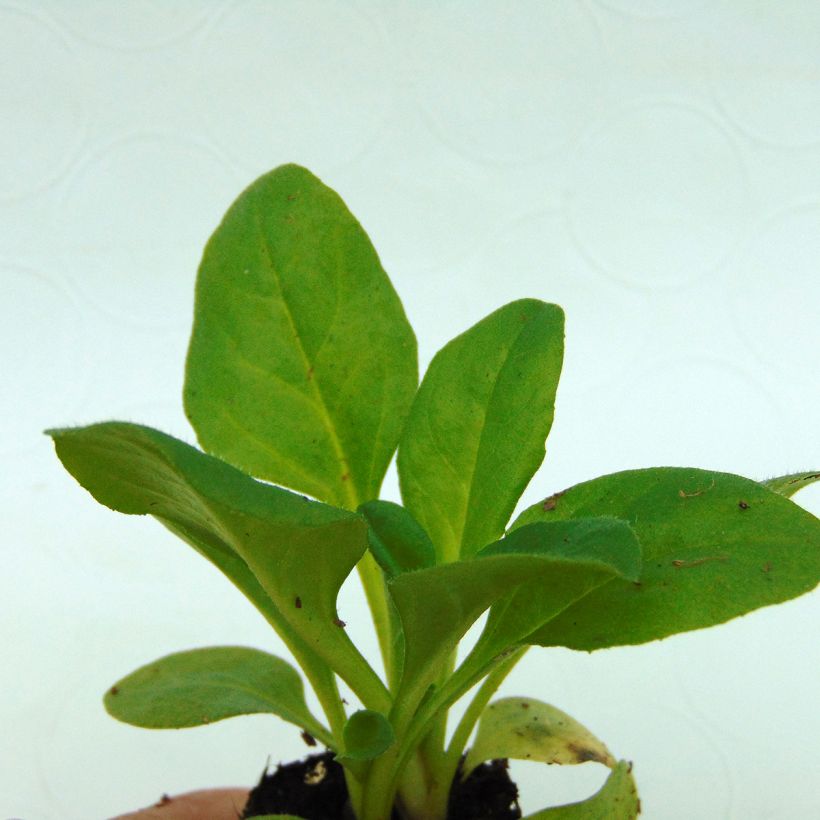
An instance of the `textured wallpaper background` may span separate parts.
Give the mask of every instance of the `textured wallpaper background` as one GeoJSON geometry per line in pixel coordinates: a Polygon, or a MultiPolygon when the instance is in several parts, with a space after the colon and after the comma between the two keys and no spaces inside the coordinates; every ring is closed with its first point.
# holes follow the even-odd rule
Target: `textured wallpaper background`
{"type": "MultiPolygon", "coordinates": [[[[150,803],[165,791],[253,781],[264,766],[303,753],[297,730],[269,718],[247,718],[183,732],[154,733],[117,724],[103,712],[99,696],[118,676],[168,651],[217,643],[241,643],[282,651],[275,636],[217,573],[152,521],[115,515],[96,505],[60,468],[42,428],[114,418],[147,422],[193,442],[179,401],[196,266],[204,242],[235,195],[258,174],[286,161],[302,162],[340,192],[370,234],[418,332],[422,366],[443,343],[501,304],[526,295],[561,303],[568,314],[567,358],[546,462],[524,498],[526,504],[579,480],[619,469],[664,464],[703,466],[760,478],[820,464],[820,5],[810,1],[592,0],[537,2],[106,2],[102,0],[0,1],[0,475],[2,659],[0,669],[0,818],[88,820],[150,803]]],[[[819,817],[818,595],[709,630],[646,646],[588,655],[534,649],[501,690],[555,701],[603,738],[618,756],[633,759],[646,817],[655,820],[819,817]]],[[[513,764],[527,810],[583,797],[597,788],[605,774],[591,765],[562,769],[513,764]]],[[[373,651],[356,588],[343,589],[340,612],[373,651]]],[[[820,486],[797,499],[820,515],[820,486]]],[[[385,494],[398,499],[392,476],[385,494]]]]}

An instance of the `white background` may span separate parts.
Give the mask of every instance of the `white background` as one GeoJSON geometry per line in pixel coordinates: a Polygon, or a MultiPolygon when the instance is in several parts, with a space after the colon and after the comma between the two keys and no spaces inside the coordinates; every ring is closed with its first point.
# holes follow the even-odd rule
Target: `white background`
{"type": "MultiPolygon", "coordinates": [[[[567,357],[547,459],[524,499],[527,503],[581,479],[623,468],[664,464],[703,466],[759,478],[820,465],[820,7],[815,1],[585,0],[578,2],[103,2],[0,2],[0,520],[2,527],[0,706],[0,817],[72,820],[103,817],[153,801],[164,791],[253,781],[264,766],[302,754],[297,731],[270,718],[247,718],[183,732],[149,732],[118,724],[104,714],[99,696],[117,677],[165,652],[214,643],[242,643],[281,651],[279,641],[218,573],[150,520],[121,517],[96,505],[60,468],[42,428],[116,418],[146,422],[191,441],[179,397],[196,265],[204,242],[235,195],[258,174],[286,161],[302,162],[340,192],[373,238],[418,333],[422,366],[445,341],[506,301],[528,295],[561,303],[568,313],[567,357]]],[[[563,707],[634,763],[646,817],[652,820],[820,818],[817,595],[701,632],[642,647],[586,655],[534,649],[501,691],[534,695],[563,707]]],[[[604,771],[592,765],[570,768],[516,766],[527,810],[586,795],[603,780],[604,771]]],[[[344,589],[341,613],[359,635],[365,617],[356,589],[344,589]]],[[[798,499],[819,514],[817,484],[798,499]]]]}

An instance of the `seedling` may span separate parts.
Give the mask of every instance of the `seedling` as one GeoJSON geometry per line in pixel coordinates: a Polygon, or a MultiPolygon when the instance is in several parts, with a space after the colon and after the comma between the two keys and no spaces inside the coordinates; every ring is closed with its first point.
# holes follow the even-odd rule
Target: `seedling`
{"type": "Polygon", "coordinates": [[[450,342],[435,356],[418,386],[416,341],[401,304],[366,234],[337,195],[304,169],[289,164],[260,178],[235,201],[205,249],[198,277],[193,331],[187,361],[183,404],[203,451],[153,429],[119,421],[50,431],[64,466],[100,503],[124,513],[153,516],[215,565],[242,591],[284,641],[325,711],[323,721],[309,712],[300,675],[287,661],[253,648],[217,646],[169,655],[118,681],[105,695],[105,707],[118,720],[148,728],[190,727],[248,713],[272,712],[332,750],[344,767],[352,811],[359,820],[388,820],[394,807],[407,820],[445,818],[450,784],[487,760],[512,757],[567,765],[593,761],[612,769],[603,787],[585,802],[529,815],[534,818],[636,817],[639,804],[630,769],[587,729],[553,706],[531,698],[490,699],[531,644],[589,650],[643,642],[713,625],[812,590],[820,577],[820,522],[788,497],[820,476],[816,471],[759,483],[736,475],[688,468],[648,468],[603,476],[551,495],[509,522],[516,503],[544,457],[563,356],[563,313],[558,306],[527,298],[504,306],[450,342]],[[385,671],[382,677],[351,641],[335,606],[339,588],[357,567],[373,617],[385,671]],[[403,506],[377,498],[383,478],[396,449],[403,506]],[[471,625],[488,610],[486,624],[471,652],[457,665],[456,648],[471,625]],[[454,733],[446,740],[447,710],[478,684],[454,733]],[[348,713],[336,680],[349,685],[363,707],[348,713]]]}

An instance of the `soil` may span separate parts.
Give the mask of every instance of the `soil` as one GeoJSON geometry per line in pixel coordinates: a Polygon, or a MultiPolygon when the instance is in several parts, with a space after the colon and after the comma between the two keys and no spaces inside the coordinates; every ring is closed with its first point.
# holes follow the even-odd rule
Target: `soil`
{"type": "MultiPolygon", "coordinates": [[[[347,802],[348,796],[342,766],[335,762],[332,752],[308,756],[304,760],[278,766],[273,773],[264,772],[259,783],[251,792],[242,819],[265,814],[288,813],[310,820],[353,820],[347,802]]],[[[447,820],[519,820],[522,815],[517,802],[518,790],[509,777],[506,761],[498,760],[481,765],[464,781],[457,775],[450,795],[447,820]]],[[[398,813],[394,811],[392,820],[400,820],[398,813]]]]}

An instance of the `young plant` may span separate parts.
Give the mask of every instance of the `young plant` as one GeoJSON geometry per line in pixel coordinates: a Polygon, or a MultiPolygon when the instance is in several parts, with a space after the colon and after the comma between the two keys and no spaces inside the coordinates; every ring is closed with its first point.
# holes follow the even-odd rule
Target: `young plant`
{"type": "Polygon", "coordinates": [[[134,672],[107,691],[104,704],[113,717],[141,727],[174,728],[205,724],[235,715],[268,712],[296,725],[330,748],[344,767],[352,809],[359,820],[388,820],[394,807],[402,818],[444,819],[451,783],[490,759],[517,758],[567,764],[595,761],[612,769],[601,791],[582,803],[536,812],[529,820],[592,817],[633,818],[640,809],[629,765],[617,761],[597,737],[556,707],[528,698],[489,700],[531,644],[591,650],[650,641],[716,624],[808,592],[820,579],[820,522],[788,497],[820,476],[815,472],[758,482],[730,474],[687,468],[630,470],[594,479],[547,497],[508,523],[517,501],[544,457],[563,354],[563,314],[559,307],[528,298],[504,306],[450,342],[435,356],[418,386],[416,338],[368,237],[337,195],[304,169],[288,164],[260,178],[237,199],[208,243],[198,275],[194,322],[186,368],[184,406],[204,452],[153,429],[120,421],[49,431],[68,471],[100,502],[119,512],[153,516],[215,565],[241,590],[282,638],[318,697],[326,723],[309,713],[300,675],[288,662],[256,649],[220,646],[172,654],[134,672]],[[339,588],[357,567],[378,634],[385,674],[383,679],[349,639],[335,606],[339,588]],[[396,449],[403,506],[378,499],[382,479],[396,449]],[[480,638],[461,664],[455,662],[458,642],[484,611],[489,613],[480,638]],[[445,735],[448,709],[480,683],[448,742],[445,735]],[[340,677],[363,706],[349,715],[336,686],[340,677]]]}

